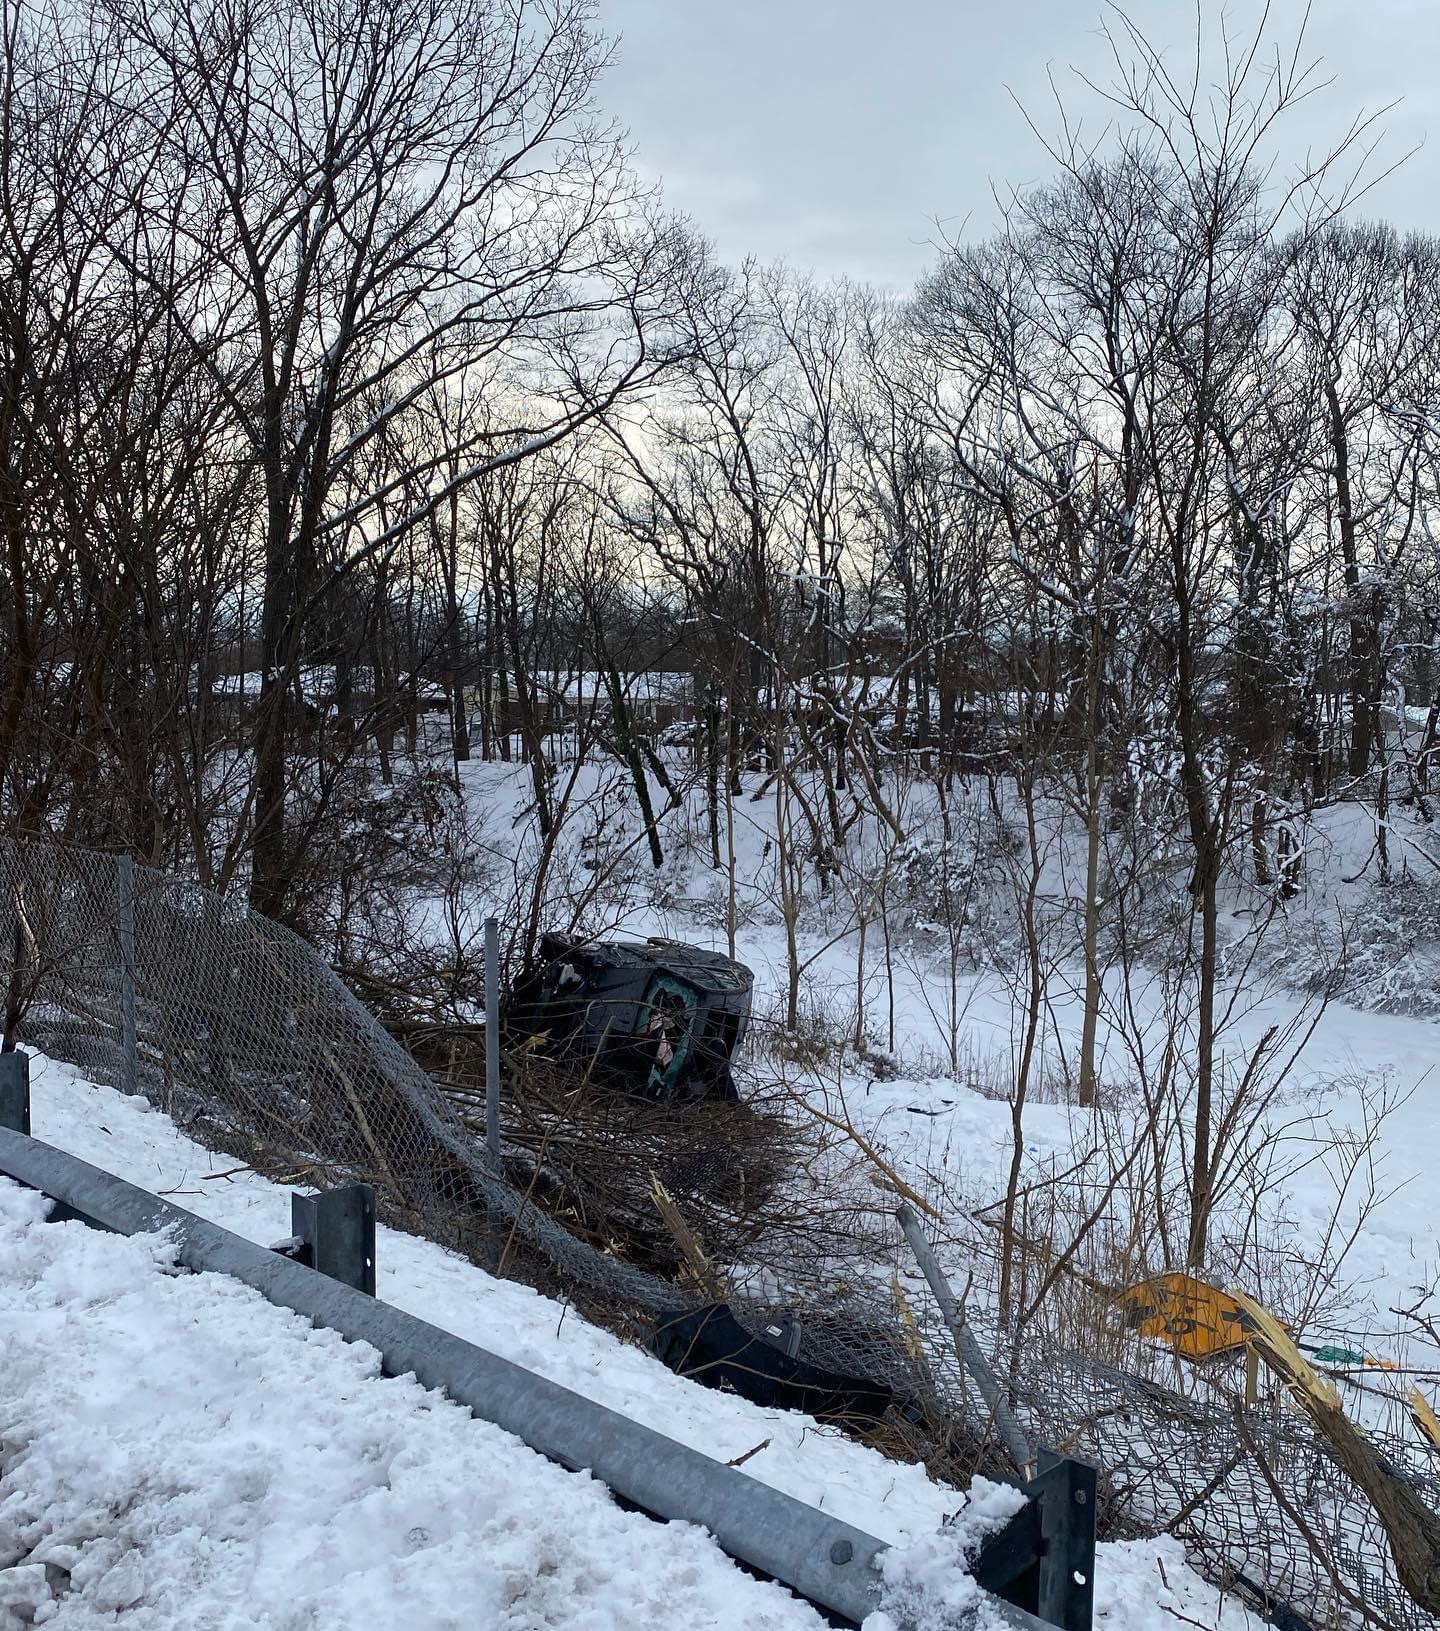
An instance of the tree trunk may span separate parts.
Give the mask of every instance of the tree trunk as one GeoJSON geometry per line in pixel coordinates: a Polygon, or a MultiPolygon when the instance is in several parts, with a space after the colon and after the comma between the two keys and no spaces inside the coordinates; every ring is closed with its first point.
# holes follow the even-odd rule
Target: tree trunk
{"type": "Polygon", "coordinates": [[[1100,783],[1100,718],[1102,647],[1102,626],[1098,608],[1103,599],[1104,576],[1103,565],[1095,589],[1097,608],[1091,620],[1087,669],[1085,807],[1087,837],[1084,936],[1085,985],[1077,1096],[1081,1107],[1093,1108],[1098,1098],[1096,1060],[1098,1020],[1102,991],[1098,949],[1101,916],[1100,885],[1102,806],[1100,783]]]}
{"type": "Polygon", "coordinates": [[[1212,1117],[1213,1103],[1215,998],[1218,957],[1218,857],[1208,853],[1197,860],[1202,937],[1197,1014],[1196,1094],[1192,1154],[1190,1227],[1186,1261],[1189,1268],[1198,1269],[1204,1266],[1208,1243],[1208,1229],[1213,1201],[1212,1117]]]}
{"type": "Polygon", "coordinates": [[[1348,434],[1335,383],[1326,381],[1325,391],[1330,419],[1332,463],[1344,578],[1350,606],[1349,621],[1348,687],[1351,709],[1351,728],[1348,772],[1353,778],[1367,774],[1375,741],[1378,710],[1371,703],[1371,694],[1378,688],[1374,672],[1378,662],[1378,650],[1372,647],[1370,609],[1362,605],[1362,590],[1357,545],[1357,531],[1348,466],[1348,434]]]}
{"type": "Polygon", "coordinates": [[[604,672],[619,746],[630,771],[640,807],[653,866],[658,870],[664,865],[664,855],[642,758],[633,732],[630,712],[617,667],[612,663],[606,663],[604,672]]]}
{"type": "Polygon", "coordinates": [[[287,893],[286,763],[290,715],[288,673],[296,583],[289,548],[288,516],[278,473],[272,473],[266,545],[266,572],[262,608],[261,688],[254,720],[252,743],[255,783],[250,906],[262,915],[283,920],[287,893]]]}
{"type": "Polygon", "coordinates": [[[704,704],[704,764],[708,825],[712,868],[718,872],[723,865],[721,853],[719,803],[720,759],[719,743],[720,725],[720,707],[718,689],[712,682],[706,688],[704,704]]]}

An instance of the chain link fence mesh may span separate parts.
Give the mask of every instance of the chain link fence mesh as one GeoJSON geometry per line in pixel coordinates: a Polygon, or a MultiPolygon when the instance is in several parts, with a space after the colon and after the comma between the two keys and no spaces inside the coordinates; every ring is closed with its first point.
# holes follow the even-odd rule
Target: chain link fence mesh
{"type": "MultiPolygon", "coordinates": [[[[8,1028],[27,1044],[163,1109],[189,1134],[276,1177],[322,1186],[357,1179],[375,1184],[386,1219],[483,1258],[505,1242],[506,1266],[634,1333],[658,1314],[710,1301],[714,1290],[677,1277],[672,1263],[635,1261],[573,1198],[542,1183],[566,1142],[599,1143],[599,1168],[656,1167],[701,1206],[715,1183],[743,1191],[747,1170],[718,1158],[723,1135],[705,1131],[705,1115],[733,1115],[729,1107],[693,1106],[676,1139],[656,1138],[654,1119],[574,1116],[575,1090],[506,1080],[503,1157],[494,1162],[475,1133],[476,1102],[434,1081],[299,936],[191,882],[97,853],[15,839],[0,841],[0,960],[8,1028]]],[[[1223,1382],[1145,1374],[1033,1339],[1014,1352],[988,1331],[1017,1413],[1034,1441],[1095,1461],[1102,1470],[1102,1533],[1174,1533],[1217,1584],[1289,1605],[1274,1623],[1319,1628],[1366,1621],[1413,1631],[1440,1625],[1405,1593],[1373,1510],[1307,1423],[1277,1401],[1240,1413],[1223,1382]]],[[[837,1151],[806,1142],[801,1118],[776,1111],[753,1127],[755,1143],[792,1141],[761,1186],[766,1204],[715,1216],[713,1234],[733,1224],[721,1267],[726,1298],[752,1331],[787,1313],[801,1318],[805,1359],[889,1384],[906,1407],[870,1439],[955,1481],[1003,1467],[980,1401],[965,1379],[929,1298],[899,1289],[909,1266],[888,1206],[837,1151]]],[[[1401,1434],[1371,1434],[1393,1472],[1440,1512],[1438,1452],[1401,1434]]]]}

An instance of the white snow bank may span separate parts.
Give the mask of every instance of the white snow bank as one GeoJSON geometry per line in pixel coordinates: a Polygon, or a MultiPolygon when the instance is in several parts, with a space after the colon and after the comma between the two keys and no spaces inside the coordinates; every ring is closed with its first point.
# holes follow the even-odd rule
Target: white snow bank
{"type": "Polygon", "coordinates": [[[491,1627],[815,1628],[824,1623],[810,1607],[740,1572],[696,1526],[656,1523],[618,1509],[600,1485],[552,1466],[513,1438],[410,1380],[381,1378],[377,1354],[266,1303],[254,1290],[219,1276],[168,1273],[170,1252],[162,1237],[115,1238],[75,1224],[45,1224],[43,1199],[0,1179],[0,1627],[39,1623],[58,1631],[122,1624],[129,1630],[404,1626],[409,1631],[491,1627]]]}
{"type": "Polygon", "coordinates": [[[889,1552],[883,1560],[886,1609],[869,1617],[864,1631],[950,1631],[957,1625],[974,1626],[979,1631],[1001,1630],[1005,1623],[968,1572],[968,1565],[986,1539],[1024,1506],[1024,1497],[1014,1488],[977,1479],[951,1523],[902,1552],[889,1552]]]}

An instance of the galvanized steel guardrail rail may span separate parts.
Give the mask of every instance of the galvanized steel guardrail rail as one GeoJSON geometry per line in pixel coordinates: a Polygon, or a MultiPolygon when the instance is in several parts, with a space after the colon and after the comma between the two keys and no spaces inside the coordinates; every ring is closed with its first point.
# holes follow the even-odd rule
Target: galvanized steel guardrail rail
{"type": "MultiPolygon", "coordinates": [[[[287,1256],[265,1248],[31,1136],[23,1054],[0,1055],[0,1174],[47,1195],[56,1203],[56,1216],[125,1235],[166,1230],[176,1242],[177,1262],[191,1271],[222,1273],[248,1284],[269,1301],[376,1349],[389,1376],[412,1374],[569,1470],[590,1472],[622,1499],[658,1520],[687,1520],[705,1527],[728,1555],[840,1618],[857,1625],[880,1604],[880,1563],[888,1544],[582,1396],[287,1256]]],[[[1051,1624],[995,1597],[993,1611],[1019,1631],[1044,1631],[1051,1624]]]]}

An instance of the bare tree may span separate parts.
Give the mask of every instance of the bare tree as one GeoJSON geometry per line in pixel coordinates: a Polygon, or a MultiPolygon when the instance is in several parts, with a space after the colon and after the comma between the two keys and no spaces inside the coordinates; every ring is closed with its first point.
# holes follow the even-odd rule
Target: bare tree
{"type": "Polygon", "coordinates": [[[607,55],[578,0],[454,0],[436,9],[401,0],[293,0],[279,7],[218,0],[199,8],[108,0],[133,54],[132,114],[156,150],[140,207],[163,226],[168,198],[187,201],[168,294],[194,348],[227,396],[239,444],[258,466],[263,486],[260,698],[253,729],[252,902],[281,913],[298,858],[286,838],[287,744],[306,619],[334,576],[387,551],[482,472],[557,441],[651,366],[641,312],[665,274],[666,252],[638,211],[615,135],[591,114],[591,91],[607,55]],[[474,426],[464,444],[426,448],[393,433],[431,386],[503,354],[510,369],[513,407],[500,421],[474,426]],[[388,436],[405,461],[365,461],[376,441],[388,436]],[[609,345],[588,342],[618,317],[609,345]]]}

